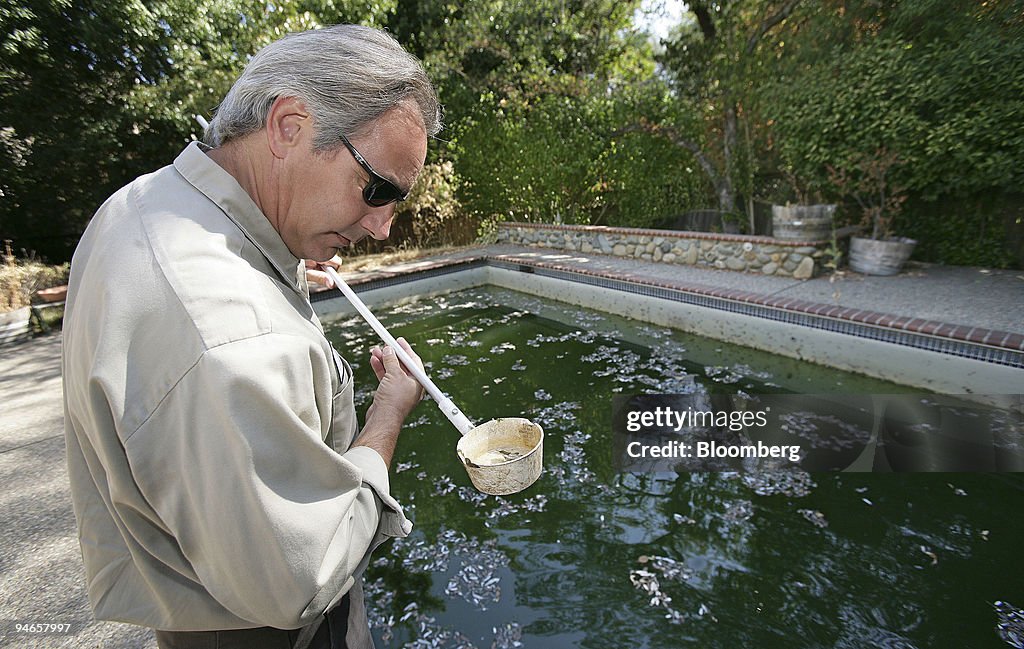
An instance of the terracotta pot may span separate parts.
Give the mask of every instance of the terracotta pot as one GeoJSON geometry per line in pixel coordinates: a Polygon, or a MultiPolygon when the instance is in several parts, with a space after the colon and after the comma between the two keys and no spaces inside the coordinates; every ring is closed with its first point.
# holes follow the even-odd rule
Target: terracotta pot
{"type": "Polygon", "coordinates": [[[41,301],[49,303],[65,301],[68,289],[67,285],[37,290],[36,295],[41,301]]]}

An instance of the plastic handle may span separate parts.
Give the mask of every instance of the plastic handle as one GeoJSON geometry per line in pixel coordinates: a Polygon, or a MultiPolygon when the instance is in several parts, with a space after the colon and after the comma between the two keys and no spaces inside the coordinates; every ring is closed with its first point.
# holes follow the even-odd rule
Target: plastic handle
{"type": "Polygon", "coordinates": [[[434,401],[442,412],[459,431],[463,435],[467,434],[474,426],[471,422],[453,402],[445,395],[440,390],[413,359],[412,359],[349,286],[344,282],[333,268],[328,266],[321,266],[339,289],[356,309],[360,316],[369,324],[382,340],[394,350],[405,367],[424,388],[434,401]]]}

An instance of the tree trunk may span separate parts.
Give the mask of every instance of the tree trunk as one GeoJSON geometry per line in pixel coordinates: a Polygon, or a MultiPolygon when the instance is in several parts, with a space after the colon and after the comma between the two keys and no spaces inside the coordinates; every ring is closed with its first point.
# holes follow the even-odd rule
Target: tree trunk
{"type": "Polygon", "coordinates": [[[724,117],[723,140],[723,155],[724,169],[720,177],[720,185],[718,189],[719,199],[719,209],[728,212],[734,211],[735,207],[733,180],[733,157],[736,146],[737,132],[737,113],[735,103],[728,99],[724,117]]]}

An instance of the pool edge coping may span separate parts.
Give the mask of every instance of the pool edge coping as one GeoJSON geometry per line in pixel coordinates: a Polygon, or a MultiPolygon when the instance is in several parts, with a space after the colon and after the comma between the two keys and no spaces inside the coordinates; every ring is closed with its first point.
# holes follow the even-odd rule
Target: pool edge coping
{"type": "MultiPolygon", "coordinates": [[[[886,332],[890,336],[900,336],[902,340],[884,340],[893,344],[1024,369],[1024,335],[1017,333],[856,308],[844,307],[785,296],[781,297],[734,289],[721,289],[691,282],[656,280],[648,277],[587,269],[555,262],[521,258],[509,255],[484,253],[462,256],[456,259],[434,259],[397,270],[376,270],[347,275],[345,279],[357,292],[413,281],[423,274],[437,275],[489,266],[547,271],[679,293],[692,298],[709,298],[765,310],[765,314],[747,313],[755,317],[789,321],[784,317],[771,317],[770,312],[847,324],[844,330],[799,322],[789,323],[859,337],[879,339],[877,335],[869,335],[871,331],[886,332]],[[929,345],[915,344],[907,336],[948,342],[953,344],[999,352],[1016,359],[1006,361],[992,360],[983,354],[958,353],[954,350],[936,349],[929,345]],[[849,324],[863,328],[866,332],[848,331],[849,324]]],[[[310,294],[313,302],[333,298],[332,289],[322,288],[310,294]]],[[[712,305],[700,304],[707,308],[724,310],[712,305]]],[[[572,277],[561,277],[572,282],[572,277]]],[[[695,303],[692,299],[680,301],[695,303]]]]}

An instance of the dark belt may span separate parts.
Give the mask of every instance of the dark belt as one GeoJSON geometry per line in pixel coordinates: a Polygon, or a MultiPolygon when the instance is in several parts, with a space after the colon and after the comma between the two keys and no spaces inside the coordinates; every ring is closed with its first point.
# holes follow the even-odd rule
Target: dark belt
{"type": "MultiPolygon", "coordinates": [[[[247,629],[208,631],[155,631],[159,649],[293,649],[303,629],[286,630],[269,627],[247,629]]],[[[352,590],[346,594],[335,608],[326,613],[311,641],[307,644],[308,649],[373,649],[374,645],[369,632],[359,579],[352,590]]]]}

